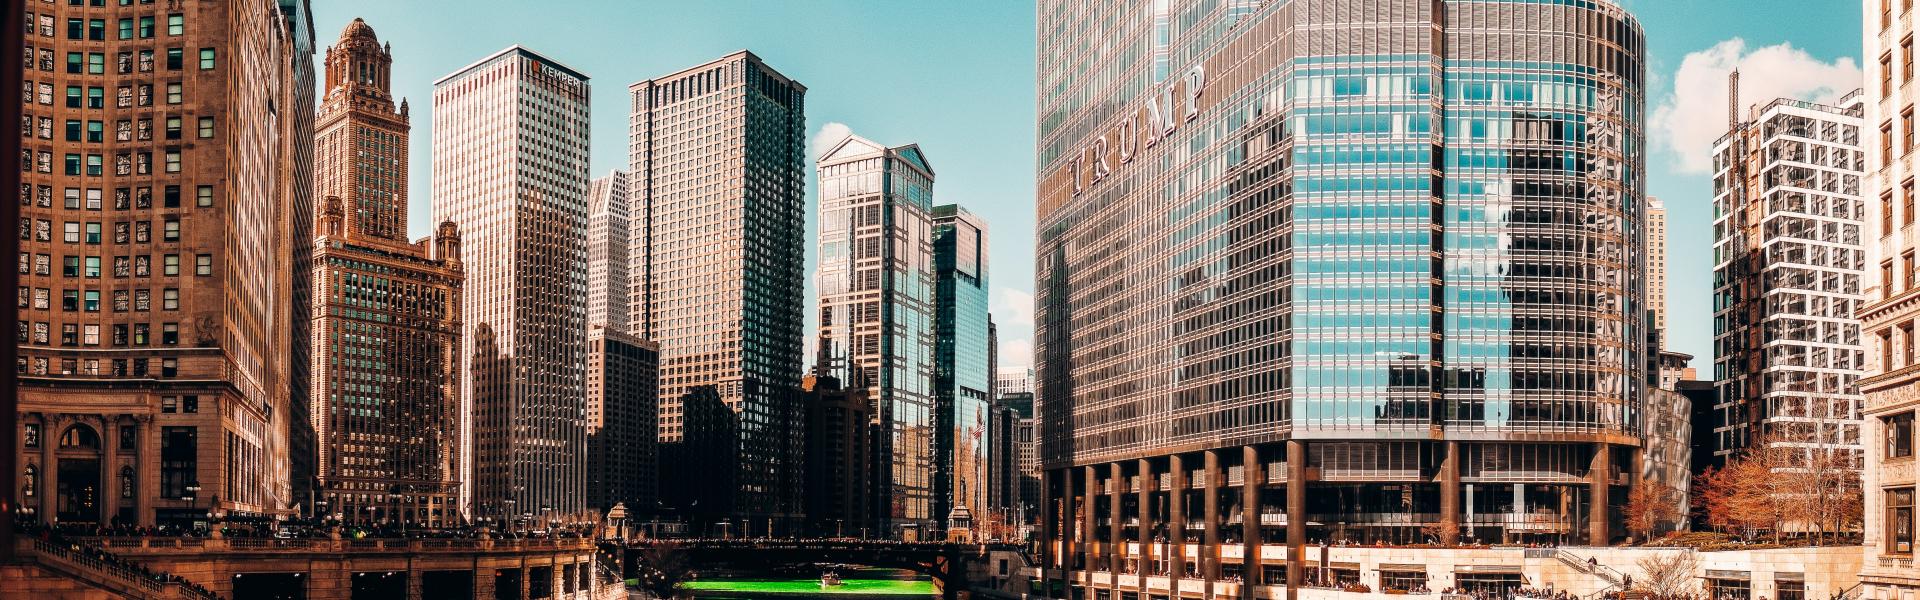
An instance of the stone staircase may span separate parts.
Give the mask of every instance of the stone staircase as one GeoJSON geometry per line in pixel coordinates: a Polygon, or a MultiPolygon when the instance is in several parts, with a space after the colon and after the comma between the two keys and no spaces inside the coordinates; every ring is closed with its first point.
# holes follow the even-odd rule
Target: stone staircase
{"type": "Polygon", "coordinates": [[[1554,549],[1553,554],[1555,559],[1574,570],[1600,579],[1607,584],[1598,591],[1585,597],[1590,599],[1606,597],[1610,594],[1629,591],[1626,584],[1627,580],[1626,575],[1606,565],[1593,562],[1562,549],[1554,549]]]}
{"type": "Polygon", "coordinates": [[[75,549],[72,545],[33,538],[30,544],[22,541],[18,554],[23,557],[29,557],[44,569],[125,597],[143,600],[222,600],[219,596],[182,583],[180,579],[163,572],[142,570],[125,562],[108,561],[75,549]]]}

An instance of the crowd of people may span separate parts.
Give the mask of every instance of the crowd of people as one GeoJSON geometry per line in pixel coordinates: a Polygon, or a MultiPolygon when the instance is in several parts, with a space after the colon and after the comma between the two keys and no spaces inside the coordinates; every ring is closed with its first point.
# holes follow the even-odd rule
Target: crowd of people
{"type": "Polygon", "coordinates": [[[75,538],[56,527],[46,526],[35,520],[16,518],[16,529],[21,535],[29,536],[82,562],[97,564],[102,568],[125,577],[158,583],[177,585],[195,598],[218,598],[214,593],[198,584],[165,572],[153,570],[141,564],[126,559],[95,544],[75,538]]]}

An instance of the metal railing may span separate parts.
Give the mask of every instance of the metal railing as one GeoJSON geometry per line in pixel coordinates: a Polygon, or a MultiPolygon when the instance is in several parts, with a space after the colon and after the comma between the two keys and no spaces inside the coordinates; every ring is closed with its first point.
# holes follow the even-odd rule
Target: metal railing
{"type": "Polygon", "coordinates": [[[98,556],[75,550],[71,547],[46,540],[35,539],[33,543],[36,560],[45,564],[70,570],[70,574],[83,577],[96,582],[109,581],[130,591],[144,591],[158,597],[175,597],[199,600],[222,600],[220,596],[195,586],[183,584],[183,579],[164,572],[140,568],[130,563],[106,560],[98,556]]]}

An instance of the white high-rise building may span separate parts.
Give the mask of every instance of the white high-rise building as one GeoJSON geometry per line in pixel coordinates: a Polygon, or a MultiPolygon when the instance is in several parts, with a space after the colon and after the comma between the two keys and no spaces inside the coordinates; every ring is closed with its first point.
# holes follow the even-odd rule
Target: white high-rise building
{"type": "Polygon", "coordinates": [[[1003,397],[1008,395],[1025,393],[1030,395],[1033,391],[1033,368],[1024,366],[1022,367],[1000,367],[996,372],[995,394],[1003,397]]]}
{"type": "Polygon", "coordinates": [[[587,238],[587,324],[589,328],[602,327],[615,332],[626,333],[630,300],[628,270],[629,250],[629,229],[628,176],[624,171],[614,170],[606,175],[592,180],[589,187],[587,238]]]}
{"type": "Polygon", "coordinates": [[[1865,207],[1861,194],[1861,100],[1857,92],[1830,106],[1787,99],[1776,100],[1732,120],[1731,131],[1714,146],[1715,368],[1717,424],[1712,447],[1717,456],[1732,457],[1769,434],[1774,444],[1812,452],[1842,451],[1856,466],[1861,451],[1859,382],[1865,363],[1858,310],[1863,301],[1865,207]]]}
{"type": "Polygon", "coordinates": [[[587,75],[519,46],[510,47],[434,82],[432,201],[435,220],[460,222],[467,276],[462,312],[466,370],[462,378],[463,411],[474,449],[468,456],[471,514],[477,518],[538,521],[560,520],[584,512],[586,496],[585,474],[586,250],[589,120],[587,75]]]}

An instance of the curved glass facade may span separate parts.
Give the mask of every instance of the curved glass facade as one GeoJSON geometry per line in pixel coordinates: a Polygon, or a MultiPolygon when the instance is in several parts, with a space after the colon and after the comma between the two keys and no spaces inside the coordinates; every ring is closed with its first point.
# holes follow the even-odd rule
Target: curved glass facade
{"type": "MultiPolygon", "coordinates": [[[[1624,495],[1624,469],[1636,459],[1645,376],[1641,222],[1644,211],[1644,39],[1635,19],[1611,2],[1582,0],[1272,1],[1142,0],[1092,4],[1046,1],[1039,6],[1037,323],[1038,409],[1051,535],[1079,566],[1107,558],[1072,541],[1169,537],[1215,544],[1228,523],[1245,544],[1286,533],[1292,488],[1325,487],[1303,506],[1309,520],[1352,524],[1312,528],[1319,540],[1411,540],[1440,522],[1480,540],[1610,535],[1605,511],[1588,510],[1597,495],[1624,495]]],[[[1119,551],[1146,570],[1182,569],[1119,551]]]]}

